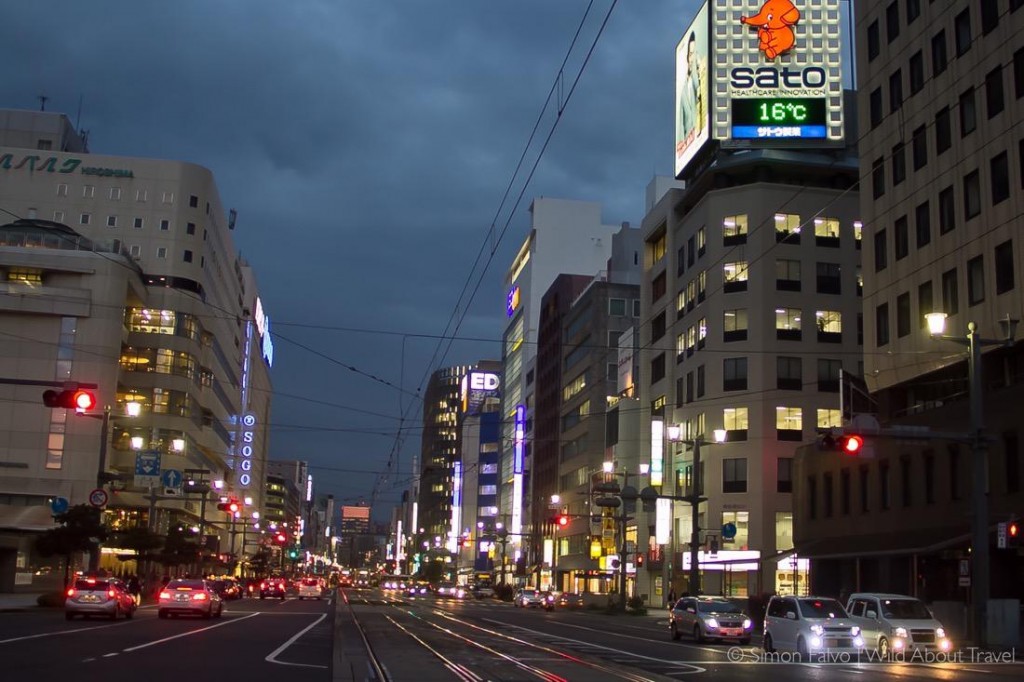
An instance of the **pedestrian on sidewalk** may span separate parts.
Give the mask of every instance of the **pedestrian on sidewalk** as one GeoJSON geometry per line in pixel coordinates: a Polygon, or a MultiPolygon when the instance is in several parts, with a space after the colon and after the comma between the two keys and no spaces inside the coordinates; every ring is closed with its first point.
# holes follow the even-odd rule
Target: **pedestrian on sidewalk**
{"type": "Polygon", "coordinates": [[[674,605],[676,601],[676,595],[674,588],[670,588],[667,599],[668,601],[668,608],[671,609],[674,605]]]}

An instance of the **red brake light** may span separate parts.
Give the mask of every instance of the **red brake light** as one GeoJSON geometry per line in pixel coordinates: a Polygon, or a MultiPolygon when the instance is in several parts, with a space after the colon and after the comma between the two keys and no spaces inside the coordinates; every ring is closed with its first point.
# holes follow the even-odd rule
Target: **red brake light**
{"type": "Polygon", "coordinates": [[[91,584],[95,584],[96,583],[96,579],[92,578],[88,578],[90,579],[87,579],[87,583],[91,584]]]}
{"type": "Polygon", "coordinates": [[[168,599],[172,598],[170,593],[166,591],[162,591],[159,596],[160,599],[168,599]]]}
{"type": "Polygon", "coordinates": [[[113,598],[117,595],[116,594],[115,590],[111,589],[107,592],[108,599],[109,598],[113,598]]]}
{"type": "Polygon", "coordinates": [[[67,591],[67,597],[73,597],[75,594],[75,589],[70,587],[67,591]]]}
{"type": "Polygon", "coordinates": [[[206,594],[202,592],[198,592],[200,593],[197,593],[192,596],[193,600],[202,601],[202,600],[206,600],[208,598],[206,594]]]}

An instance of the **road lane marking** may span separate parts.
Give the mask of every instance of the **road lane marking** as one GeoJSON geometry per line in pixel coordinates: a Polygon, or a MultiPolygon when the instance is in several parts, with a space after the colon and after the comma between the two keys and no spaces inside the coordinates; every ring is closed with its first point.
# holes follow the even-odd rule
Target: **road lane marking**
{"type": "Polygon", "coordinates": [[[91,658],[83,659],[83,662],[92,662],[96,660],[95,656],[91,658]]]}
{"type": "MultiPolygon", "coordinates": [[[[679,642],[677,645],[709,652],[720,654],[727,653],[718,648],[707,647],[679,642]]],[[[567,623],[558,623],[562,626],[601,633],[606,633],[607,631],[589,627],[567,623]]],[[[634,639],[647,642],[651,642],[650,638],[646,638],[620,633],[616,633],[616,638],[623,638],[634,639]]]]}
{"type": "Polygon", "coordinates": [[[119,655],[119,653],[117,652],[112,653],[104,654],[103,657],[106,658],[113,657],[119,655]]]}
{"type": "Polygon", "coordinates": [[[13,642],[22,641],[51,636],[55,636],[60,635],[99,629],[124,626],[131,622],[126,619],[124,622],[85,628],[79,628],[25,636],[7,639],[5,640],[0,640],[0,644],[4,644],[13,642]]]}
{"type": "MultiPolygon", "coordinates": [[[[320,617],[292,637],[266,657],[265,661],[276,664],[300,667],[327,669],[328,666],[324,665],[296,663],[276,660],[276,657],[284,651],[303,635],[325,619],[327,614],[323,613],[320,617]]],[[[285,614],[275,614],[279,616],[285,614]]]]}
{"type": "Polygon", "coordinates": [[[150,642],[121,650],[124,653],[131,652],[184,637],[235,623],[260,615],[260,612],[256,612],[249,615],[227,620],[218,624],[182,633],[150,642]]]}

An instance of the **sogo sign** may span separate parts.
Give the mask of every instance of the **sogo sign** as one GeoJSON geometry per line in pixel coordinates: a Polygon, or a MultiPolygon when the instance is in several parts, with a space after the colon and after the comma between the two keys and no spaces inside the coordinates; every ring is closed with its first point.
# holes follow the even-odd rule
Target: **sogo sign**
{"type": "Polygon", "coordinates": [[[251,483],[252,457],[253,453],[254,433],[254,429],[256,422],[255,414],[249,413],[242,417],[242,427],[240,453],[242,457],[240,464],[241,473],[238,480],[241,487],[248,487],[251,483]]]}

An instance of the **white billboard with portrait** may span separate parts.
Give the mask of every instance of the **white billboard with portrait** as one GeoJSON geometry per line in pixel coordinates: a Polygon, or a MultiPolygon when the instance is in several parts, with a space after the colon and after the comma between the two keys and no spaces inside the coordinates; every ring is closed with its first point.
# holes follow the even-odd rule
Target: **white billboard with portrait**
{"type": "Polygon", "coordinates": [[[675,131],[675,174],[678,178],[696,154],[708,141],[710,136],[709,103],[710,90],[708,78],[709,44],[709,22],[708,3],[704,2],[676,48],[676,80],[675,103],[676,120],[675,131]]]}

